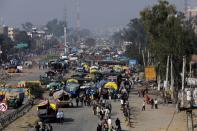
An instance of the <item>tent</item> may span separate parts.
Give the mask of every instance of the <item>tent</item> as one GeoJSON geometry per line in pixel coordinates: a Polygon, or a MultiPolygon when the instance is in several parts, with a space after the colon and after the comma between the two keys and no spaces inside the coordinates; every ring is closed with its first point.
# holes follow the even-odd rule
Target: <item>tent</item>
{"type": "Polygon", "coordinates": [[[25,87],[26,82],[24,81],[20,81],[19,83],[18,81],[17,87],[20,88],[25,87]]]}
{"type": "Polygon", "coordinates": [[[80,86],[78,83],[68,83],[65,88],[66,92],[70,93],[71,94],[77,94],[75,93],[79,90],[80,86]]]}
{"type": "Polygon", "coordinates": [[[47,109],[48,104],[49,104],[49,107],[54,110],[58,110],[57,105],[54,103],[49,103],[50,102],[46,100],[47,101],[44,101],[38,104],[37,107],[40,108],[40,107],[43,108],[41,107],[45,108],[46,107],[47,109]]]}
{"type": "Polygon", "coordinates": [[[96,84],[96,88],[101,88],[108,82],[106,80],[102,80],[100,81],[96,84]]]}
{"type": "Polygon", "coordinates": [[[53,95],[54,99],[58,99],[64,96],[65,95],[69,95],[69,93],[67,93],[67,92],[63,90],[58,90],[60,91],[56,91],[53,95]]]}
{"type": "Polygon", "coordinates": [[[21,43],[17,44],[16,48],[19,49],[27,48],[28,46],[28,44],[26,43],[21,43]]]}
{"type": "Polygon", "coordinates": [[[111,89],[118,90],[118,87],[116,83],[114,82],[109,82],[105,84],[104,87],[105,88],[111,89]]]}
{"type": "Polygon", "coordinates": [[[69,79],[68,78],[67,83],[78,83],[78,80],[74,79],[69,79]]]}

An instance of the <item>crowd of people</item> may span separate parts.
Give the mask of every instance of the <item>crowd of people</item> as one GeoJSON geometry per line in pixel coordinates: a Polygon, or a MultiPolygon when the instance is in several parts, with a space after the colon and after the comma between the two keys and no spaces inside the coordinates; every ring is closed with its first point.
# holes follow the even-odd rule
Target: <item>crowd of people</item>
{"type": "Polygon", "coordinates": [[[120,131],[121,129],[120,121],[119,118],[116,119],[115,124],[116,125],[115,128],[112,124],[112,118],[111,120],[112,115],[111,117],[112,110],[112,106],[110,102],[110,100],[100,99],[100,101],[99,102],[94,104],[93,107],[93,114],[97,116],[98,116],[99,122],[98,121],[97,131],[120,131]]]}
{"type": "MultiPolygon", "coordinates": [[[[94,93],[89,93],[91,92],[81,90],[79,91],[80,93],[75,94],[74,98],[76,105],[77,108],[79,106],[84,107],[82,106],[92,107],[93,111],[93,114],[98,117],[99,121],[98,119],[97,131],[121,131],[121,123],[119,118],[117,117],[112,116],[112,100],[114,100],[114,102],[120,102],[120,108],[123,112],[124,115],[127,120],[129,119],[130,111],[128,97],[129,99],[129,93],[133,83],[129,79],[129,77],[125,76],[124,77],[120,74],[121,75],[118,75],[115,81],[113,80],[108,80],[108,77],[103,77],[99,82],[103,80],[104,81],[113,83],[117,84],[117,88],[103,88],[106,83],[101,87],[97,89],[94,93]]],[[[56,119],[58,123],[63,123],[64,121],[64,115],[63,111],[58,111],[56,115],[56,119]]],[[[43,126],[44,125],[36,124],[36,129],[42,130],[43,126]]],[[[39,66],[40,70],[43,67],[39,66]]],[[[71,99],[73,100],[73,96],[71,99]]],[[[52,96],[52,95],[53,94],[49,95],[52,96]]]]}
{"type": "MultiPolygon", "coordinates": [[[[99,119],[99,122],[97,127],[97,131],[121,131],[121,123],[119,118],[116,118],[115,122],[115,126],[112,125],[111,115],[112,109],[111,101],[110,96],[108,100],[105,99],[101,96],[97,104],[93,106],[93,109],[94,115],[97,115],[99,119]]],[[[117,94],[116,93],[117,98],[116,96],[114,100],[115,102],[118,98],[118,101],[120,101],[120,107],[123,112],[124,115],[126,120],[129,121],[130,121],[129,119],[130,111],[128,97],[129,99],[129,93],[131,86],[131,84],[128,84],[128,80],[124,80],[126,81],[121,81],[120,86],[120,88],[117,94]]]]}
{"type": "Polygon", "coordinates": [[[38,131],[53,131],[53,128],[50,123],[48,124],[46,124],[42,122],[37,122],[35,126],[35,130],[38,131]]]}

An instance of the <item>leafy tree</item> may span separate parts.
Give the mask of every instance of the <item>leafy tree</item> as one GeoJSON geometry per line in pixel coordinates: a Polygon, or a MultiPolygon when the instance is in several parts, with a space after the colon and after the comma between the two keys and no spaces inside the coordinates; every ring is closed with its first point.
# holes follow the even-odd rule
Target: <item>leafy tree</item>
{"type": "Polygon", "coordinates": [[[183,56],[187,56],[189,59],[189,56],[193,53],[195,53],[196,46],[195,42],[197,41],[196,33],[195,35],[193,28],[191,28],[190,23],[186,22],[182,14],[182,13],[177,12],[176,8],[172,5],[170,5],[167,1],[163,0],[159,0],[158,4],[155,5],[151,8],[147,8],[145,9],[140,13],[142,22],[144,26],[144,28],[148,36],[149,49],[150,49],[152,54],[154,54],[154,58],[160,63],[160,68],[163,75],[165,74],[165,69],[167,57],[169,55],[173,57],[175,65],[175,73],[177,74],[181,72],[182,58],[183,56]]]}
{"type": "Polygon", "coordinates": [[[80,37],[83,38],[87,38],[91,37],[91,33],[92,34],[90,30],[86,29],[84,29],[80,30],[79,34],[80,32],[80,37]]]}
{"type": "Polygon", "coordinates": [[[112,38],[116,46],[118,46],[116,45],[120,46],[120,42],[123,41],[123,31],[118,31],[120,32],[115,32],[112,36],[112,38]]]}
{"type": "Polygon", "coordinates": [[[50,21],[46,24],[46,26],[48,29],[49,33],[51,33],[58,37],[60,37],[64,35],[64,27],[66,27],[66,22],[62,21],[58,21],[58,19],[54,19],[50,21]]]}
{"type": "Polygon", "coordinates": [[[5,35],[0,35],[0,47],[2,52],[1,57],[1,58],[3,61],[7,61],[7,57],[8,58],[7,56],[10,54],[11,54],[15,53],[14,44],[12,40],[8,37],[5,35]]]}
{"type": "Polygon", "coordinates": [[[17,44],[21,43],[25,43],[30,44],[30,38],[27,34],[27,32],[23,31],[17,31],[14,38],[16,43],[17,44]]]}
{"type": "Polygon", "coordinates": [[[115,42],[116,45],[121,43],[125,41],[130,42],[126,49],[126,55],[131,58],[136,59],[141,63],[142,63],[142,55],[139,51],[139,49],[144,49],[147,45],[147,35],[144,29],[144,27],[141,20],[137,18],[130,20],[129,25],[128,23],[127,27],[120,31],[115,33],[114,34],[112,37],[115,42]]]}
{"type": "Polygon", "coordinates": [[[23,24],[22,23],[22,27],[25,31],[30,32],[32,30],[33,26],[34,25],[30,22],[27,22],[23,24]]]}
{"type": "Polygon", "coordinates": [[[92,47],[96,45],[96,40],[92,38],[88,38],[85,40],[85,44],[89,47],[92,47]]]}

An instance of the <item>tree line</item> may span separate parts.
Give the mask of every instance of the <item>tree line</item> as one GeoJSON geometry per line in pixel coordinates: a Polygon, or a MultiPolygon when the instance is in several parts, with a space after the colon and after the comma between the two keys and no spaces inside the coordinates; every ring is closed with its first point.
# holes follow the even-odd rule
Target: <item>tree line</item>
{"type": "MultiPolygon", "coordinates": [[[[194,23],[196,18],[189,19],[185,17],[185,15],[181,12],[177,11],[176,7],[165,0],[159,0],[157,4],[152,7],[147,7],[140,12],[140,17],[131,20],[125,29],[120,32],[118,32],[112,36],[120,39],[123,41],[130,41],[133,43],[128,46],[126,53],[129,57],[138,59],[142,65],[143,63],[142,56],[142,52],[145,53],[145,59],[147,59],[147,53],[149,53],[150,63],[146,63],[147,66],[151,64],[159,67],[159,71],[164,79],[166,66],[168,56],[172,57],[173,61],[174,68],[175,74],[180,74],[182,67],[182,60],[183,56],[187,56],[187,61],[191,61],[190,60],[191,55],[197,53],[197,36],[194,30],[194,23]]],[[[181,75],[175,75],[175,79],[179,80],[181,75]]]]}

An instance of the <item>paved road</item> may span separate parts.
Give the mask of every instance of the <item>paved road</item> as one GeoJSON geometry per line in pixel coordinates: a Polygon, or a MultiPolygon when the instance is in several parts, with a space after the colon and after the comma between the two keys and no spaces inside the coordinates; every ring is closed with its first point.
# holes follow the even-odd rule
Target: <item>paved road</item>
{"type": "MultiPolygon", "coordinates": [[[[92,107],[88,107],[84,106],[85,107],[77,108],[64,108],[59,110],[63,110],[65,115],[65,122],[62,124],[53,123],[52,125],[55,131],[63,131],[61,130],[68,131],[95,131],[99,121],[98,117],[93,115],[92,107]]],[[[111,118],[114,126],[116,124],[114,123],[117,117],[119,117],[121,120],[123,115],[122,112],[120,110],[120,102],[113,102],[112,100],[112,114],[111,118]]],[[[128,129],[123,121],[122,122],[122,127],[124,131],[128,131],[129,129],[129,127],[128,129]]]]}
{"type": "Polygon", "coordinates": [[[93,115],[91,107],[83,107],[79,108],[65,108],[63,109],[65,116],[65,120],[64,124],[52,124],[53,127],[55,131],[63,131],[61,130],[68,131],[94,131],[96,128],[97,127],[98,117],[93,115]]]}
{"type": "MultiPolygon", "coordinates": [[[[75,108],[62,108],[59,110],[63,110],[65,115],[65,122],[62,124],[53,123],[52,125],[54,129],[54,131],[60,131],[64,130],[65,131],[95,131],[98,123],[99,121],[98,117],[93,115],[92,107],[88,107],[84,106],[85,107],[75,108]]],[[[24,116],[20,118],[10,125],[4,130],[9,131],[10,131],[13,129],[15,129],[23,131],[30,131],[34,130],[30,127],[27,126],[33,124],[27,124],[32,122],[28,121],[30,118],[31,120],[31,116],[34,115],[36,116],[36,108],[34,108],[24,116]],[[23,122],[20,121],[22,120],[23,122]]],[[[39,75],[44,73],[44,71],[42,70],[35,70],[35,71],[31,73],[31,72],[26,75],[22,74],[9,82],[9,83],[13,84],[21,80],[37,80],[39,77],[39,75]]],[[[120,110],[120,102],[116,101],[118,102],[112,102],[112,119],[113,125],[115,125],[114,122],[117,117],[121,118],[122,120],[124,119],[120,117],[124,116],[120,110]]],[[[122,122],[122,126],[125,131],[130,129],[127,129],[124,122],[122,122]]]]}

